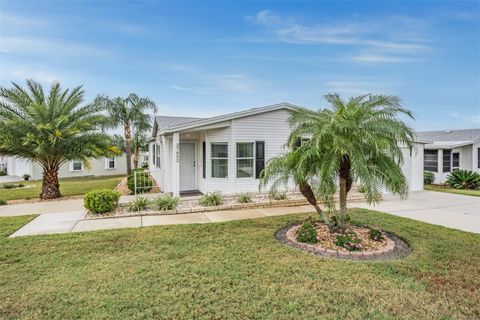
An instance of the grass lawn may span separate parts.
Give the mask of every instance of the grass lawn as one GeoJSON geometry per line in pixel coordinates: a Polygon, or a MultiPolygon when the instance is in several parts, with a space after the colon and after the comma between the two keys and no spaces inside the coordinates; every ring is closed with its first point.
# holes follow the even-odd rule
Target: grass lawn
{"type": "MultiPolygon", "coordinates": [[[[117,186],[123,176],[99,176],[97,177],[84,177],[60,179],[60,189],[63,196],[81,195],[92,190],[105,188],[112,189],[117,186]]],[[[33,181],[27,181],[7,183],[8,184],[23,184],[29,187],[10,189],[3,189],[0,183],[0,199],[7,200],[38,198],[41,190],[42,180],[35,180],[33,181]]]]}
{"type": "Polygon", "coordinates": [[[435,191],[449,193],[457,194],[475,196],[479,196],[480,198],[480,190],[468,190],[456,189],[448,187],[441,186],[435,185],[426,185],[424,186],[425,190],[435,191]]]}
{"type": "Polygon", "coordinates": [[[353,222],[375,225],[404,237],[412,246],[413,254],[403,260],[384,262],[359,262],[335,260],[311,255],[279,243],[273,237],[275,230],[307,216],[303,214],[203,225],[179,225],[9,239],[5,237],[33,217],[0,218],[0,318],[8,319],[220,319],[476,319],[480,317],[480,235],[453,230],[376,212],[358,209],[351,211],[353,222]]]}

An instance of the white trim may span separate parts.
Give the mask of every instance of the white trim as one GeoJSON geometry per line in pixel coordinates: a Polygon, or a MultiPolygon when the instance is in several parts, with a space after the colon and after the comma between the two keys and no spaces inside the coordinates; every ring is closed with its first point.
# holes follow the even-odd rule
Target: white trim
{"type": "MultiPolygon", "coordinates": [[[[197,152],[197,142],[193,140],[185,140],[179,143],[179,151],[180,149],[180,145],[183,144],[194,144],[194,171],[193,180],[194,178],[193,185],[194,187],[192,188],[196,189],[198,188],[197,179],[198,170],[197,172],[198,165],[197,152]]],[[[182,190],[180,187],[180,180],[179,181],[179,187],[180,191],[192,191],[190,190],[182,190]]],[[[180,179],[180,175],[179,178],[180,179]]]]}
{"type": "Polygon", "coordinates": [[[83,172],[84,165],[82,161],[76,160],[71,160],[70,163],[70,172],[83,172]],[[81,169],[74,169],[74,163],[80,163],[81,165],[81,169]]]}
{"type": "Polygon", "coordinates": [[[114,170],[118,167],[115,165],[117,164],[117,160],[115,156],[108,158],[107,156],[105,159],[105,170],[114,170]],[[112,168],[110,168],[110,160],[113,159],[114,167],[112,168]]]}
{"type": "Polygon", "coordinates": [[[209,158],[211,168],[210,173],[211,174],[209,178],[212,179],[216,179],[227,180],[229,179],[230,161],[230,156],[231,158],[229,147],[230,149],[230,145],[228,141],[213,141],[211,142],[210,143],[210,152],[212,149],[212,145],[215,144],[222,145],[226,145],[227,147],[227,157],[212,157],[211,153],[210,155],[210,160],[209,158]],[[213,160],[225,160],[223,159],[227,159],[227,176],[225,177],[213,177],[213,163],[212,165],[213,160]]]}
{"type": "Polygon", "coordinates": [[[256,151],[255,140],[235,140],[234,145],[235,143],[235,151],[234,155],[235,167],[235,179],[241,180],[245,180],[249,179],[256,180],[255,178],[256,168],[256,151]],[[253,169],[252,176],[250,177],[238,177],[238,170],[237,163],[238,159],[252,159],[253,161],[253,169]],[[252,144],[253,146],[253,156],[251,157],[246,157],[238,158],[237,155],[237,146],[239,143],[242,144],[252,144]]]}

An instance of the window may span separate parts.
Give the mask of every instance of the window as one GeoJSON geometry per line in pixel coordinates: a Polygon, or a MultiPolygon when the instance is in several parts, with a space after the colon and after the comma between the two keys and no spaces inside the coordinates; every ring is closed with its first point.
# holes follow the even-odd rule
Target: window
{"type": "Polygon", "coordinates": [[[452,170],[458,170],[460,165],[460,155],[457,151],[456,153],[452,153],[452,170]]]}
{"type": "Polygon", "coordinates": [[[214,178],[228,178],[228,143],[211,143],[211,170],[212,168],[211,176],[214,178]]]}
{"type": "Polygon", "coordinates": [[[480,148],[477,148],[477,167],[480,168],[480,148]]]}
{"type": "Polygon", "coordinates": [[[160,145],[157,144],[156,147],[156,166],[157,168],[161,168],[161,154],[160,149],[161,151],[160,145]]]}
{"type": "Polygon", "coordinates": [[[236,155],[237,157],[237,178],[253,177],[254,171],[254,142],[250,143],[237,143],[236,155]]]}
{"type": "Polygon", "coordinates": [[[75,160],[71,162],[71,171],[82,171],[83,165],[83,163],[79,160],[75,160]]]}
{"type": "Polygon", "coordinates": [[[115,157],[110,157],[112,158],[107,158],[106,161],[106,169],[109,170],[115,169],[116,165],[115,164],[116,161],[115,157]]]}
{"type": "Polygon", "coordinates": [[[156,144],[153,144],[152,147],[152,152],[153,156],[152,158],[152,162],[155,166],[156,162],[156,144]]]}
{"type": "Polygon", "coordinates": [[[204,140],[202,143],[202,176],[205,180],[206,176],[206,143],[204,140]]]}
{"type": "Polygon", "coordinates": [[[425,151],[424,149],[424,169],[428,171],[437,172],[438,172],[438,150],[430,150],[426,149],[425,151]]]}
{"type": "Polygon", "coordinates": [[[451,150],[445,150],[447,149],[443,150],[443,163],[442,172],[450,172],[451,170],[451,150]]]}
{"type": "Polygon", "coordinates": [[[265,142],[263,141],[256,141],[255,144],[255,148],[256,150],[255,155],[256,159],[255,164],[255,178],[258,179],[260,178],[260,175],[263,170],[265,166],[265,142]]]}

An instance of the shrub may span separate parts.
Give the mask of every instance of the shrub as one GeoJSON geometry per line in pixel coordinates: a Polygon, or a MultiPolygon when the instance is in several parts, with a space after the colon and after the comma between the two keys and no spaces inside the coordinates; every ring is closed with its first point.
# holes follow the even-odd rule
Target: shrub
{"type": "Polygon", "coordinates": [[[346,233],[340,234],[337,235],[335,244],[338,246],[342,247],[350,251],[358,251],[362,250],[361,241],[354,232],[350,231],[347,231],[346,233]]]}
{"type": "Polygon", "coordinates": [[[0,206],[7,205],[7,201],[3,199],[0,199],[0,206]]]}
{"type": "Polygon", "coordinates": [[[244,193],[239,194],[238,198],[238,202],[241,203],[251,203],[252,201],[252,197],[250,193],[246,192],[244,193]]]}
{"type": "Polygon", "coordinates": [[[456,189],[478,189],[480,186],[480,174],[472,171],[466,170],[458,170],[450,173],[447,177],[446,184],[447,184],[456,189]]]}
{"type": "Polygon", "coordinates": [[[170,195],[164,195],[157,197],[154,201],[154,205],[157,210],[165,211],[166,210],[172,210],[176,209],[178,205],[180,200],[178,197],[174,197],[170,195]]]}
{"type": "MultiPolygon", "coordinates": [[[[153,183],[151,179],[149,177],[148,173],[144,172],[143,171],[142,173],[143,169],[138,169],[134,170],[137,171],[136,177],[137,193],[145,193],[151,190],[153,183]]],[[[129,189],[133,192],[135,192],[135,182],[134,184],[135,177],[133,172],[128,178],[127,181],[127,185],[129,189]]]]}
{"type": "Polygon", "coordinates": [[[141,211],[146,209],[149,203],[148,199],[143,197],[137,197],[137,198],[133,200],[128,203],[128,210],[131,211],[141,211]]]}
{"type": "Polygon", "coordinates": [[[384,237],[381,231],[377,229],[373,228],[371,228],[368,233],[369,238],[375,241],[381,241],[385,238],[384,237]]]}
{"type": "Polygon", "coordinates": [[[3,184],[3,188],[5,189],[9,189],[20,188],[24,187],[24,184],[3,184]]]}
{"type": "Polygon", "coordinates": [[[0,176],[6,176],[7,175],[7,171],[2,169],[0,169],[0,176]]]}
{"type": "Polygon", "coordinates": [[[30,175],[28,174],[24,174],[23,177],[24,181],[29,181],[30,179],[30,175]]]}
{"type": "Polygon", "coordinates": [[[205,206],[217,206],[222,204],[224,200],[223,197],[220,192],[211,192],[213,193],[208,193],[202,196],[199,201],[199,204],[205,206]]]}
{"type": "Polygon", "coordinates": [[[280,192],[278,191],[270,191],[269,196],[270,199],[277,200],[285,200],[289,197],[287,197],[287,192],[285,191],[280,192]]]}
{"type": "Polygon", "coordinates": [[[361,193],[365,193],[365,191],[366,191],[364,186],[359,186],[358,188],[358,192],[361,193]]]}
{"type": "Polygon", "coordinates": [[[424,184],[432,184],[434,182],[435,178],[435,176],[433,172],[429,171],[424,171],[424,184]]]}
{"type": "Polygon", "coordinates": [[[116,191],[107,189],[102,189],[98,190],[94,190],[89,192],[84,195],[84,204],[85,208],[94,213],[103,213],[112,211],[116,209],[118,205],[118,201],[120,197],[120,193],[116,191]]]}
{"type": "Polygon", "coordinates": [[[317,243],[317,234],[315,229],[310,221],[308,221],[303,223],[298,232],[296,237],[297,241],[304,243],[308,243],[312,244],[317,243]]]}

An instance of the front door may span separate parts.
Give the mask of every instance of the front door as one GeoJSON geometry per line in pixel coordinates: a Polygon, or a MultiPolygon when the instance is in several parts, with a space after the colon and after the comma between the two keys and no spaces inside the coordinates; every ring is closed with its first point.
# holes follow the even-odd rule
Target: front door
{"type": "Polygon", "coordinates": [[[194,190],[196,189],[195,182],[195,143],[180,143],[180,191],[194,190]]]}

